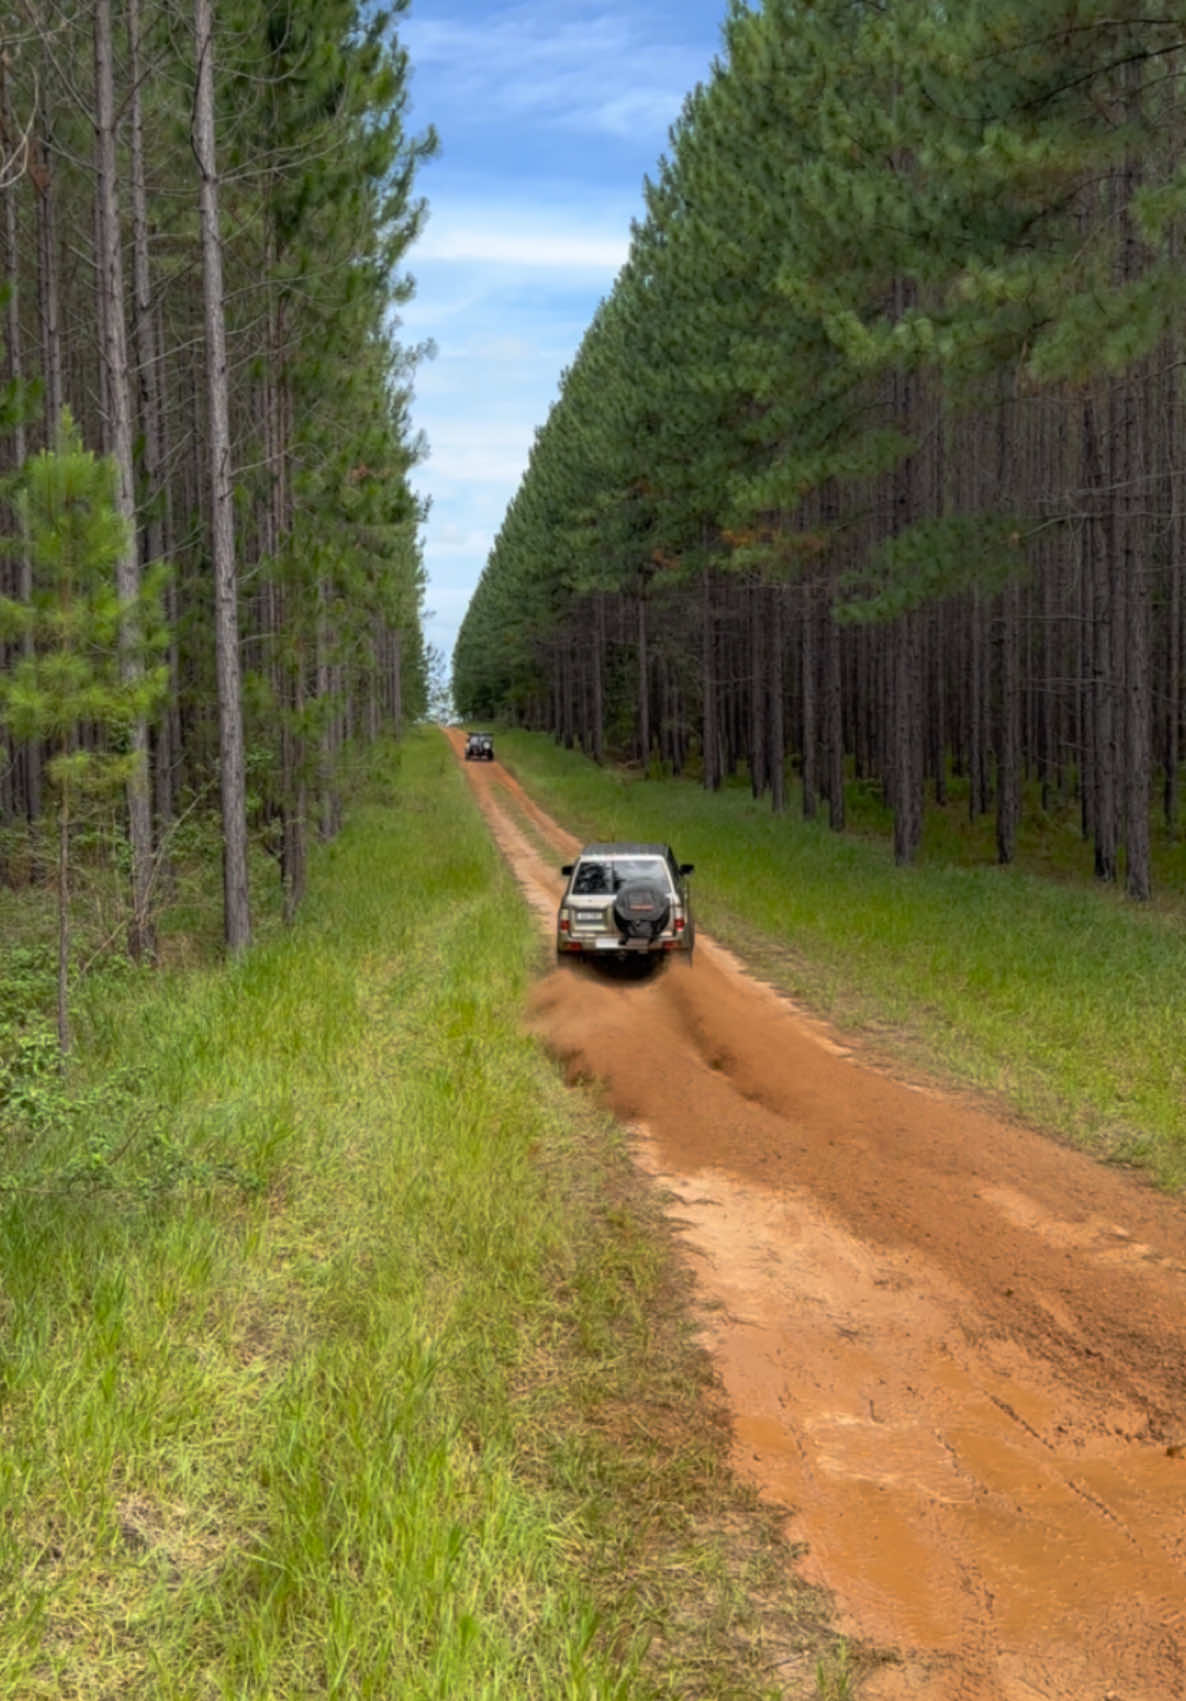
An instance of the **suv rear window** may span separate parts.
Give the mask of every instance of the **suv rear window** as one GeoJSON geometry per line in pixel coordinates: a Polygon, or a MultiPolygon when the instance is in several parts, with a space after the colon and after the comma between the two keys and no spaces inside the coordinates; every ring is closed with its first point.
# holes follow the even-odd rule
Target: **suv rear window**
{"type": "Polygon", "coordinates": [[[627,881],[638,879],[657,880],[666,888],[671,881],[665,860],[657,857],[623,857],[610,860],[584,860],[578,864],[573,878],[572,891],[574,895],[607,895],[618,890],[627,881]]]}
{"type": "Polygon", "coordinates": [[[612,890],[609,865],[605,862],[591,861],[583,861],[577,867],[573,881],[572,890],[575,895],[608,895],[612,890]]]}

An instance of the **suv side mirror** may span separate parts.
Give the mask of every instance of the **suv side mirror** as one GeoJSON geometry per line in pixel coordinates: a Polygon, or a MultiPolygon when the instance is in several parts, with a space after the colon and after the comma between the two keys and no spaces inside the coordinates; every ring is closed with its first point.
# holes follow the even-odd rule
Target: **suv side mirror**
{"type": "Polygon", "coordinates": [[[571,876],[574,870],[575,864],[567,864],[562,866],[560,872],[566,877],[571,876]]]}
{"type": "Polygon", "coordinates": [[[694,864],[679,864],[679,871],[682,876],[690,876],[694,871],[694,864]]]}

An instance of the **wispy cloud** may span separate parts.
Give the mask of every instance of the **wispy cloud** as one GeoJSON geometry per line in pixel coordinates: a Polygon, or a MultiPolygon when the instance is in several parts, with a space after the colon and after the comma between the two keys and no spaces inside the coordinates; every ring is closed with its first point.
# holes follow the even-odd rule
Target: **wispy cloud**
{"type": "Polygon", "coordinates": [[[435,430],[429,424],[430,453],[423,475],[430,490],[439,492],[443,484],[465,488],[477,484],[496,484],[504,494],[516,484],[525,464],[535,430],[534,418],[487,417],[467,422],[446,416],[437,422],[435,430]]]}
{"type": "MultiPolygon", "coordinates": [[[[537,228],[521,221],[519,229],[483,220],[476,223],[430,224],[416,251],[420,260],[470,261],[488,264],[602,273],[615,271],[625,260],[628,244],[627,235],[598,237],[570,230],[537,228]]],[[[524,208],[518,208],[518,219],[523,220],[524,208]]]]}
{"type": "Polygon", "coordinates": [[[454,523],[445,522],[438,527],[435,543],[436,554],[441,557],[462,557],[468,559],[488,548],[489,538],[484,529],[465,528],[454,523]]]}
{"type": "Polygon", "coordinates": [[[473,112],[544,123],[560,129],[635,136],[641,124],[661,137],[676,115],[683,97],[704,70],[703,54],[691,50],[650,11],[555,1],[549,5],[517,4],[475,19],[462,15],[409,19],[402,32],[416,67],[443,75],[451,98],[473,112]]]}

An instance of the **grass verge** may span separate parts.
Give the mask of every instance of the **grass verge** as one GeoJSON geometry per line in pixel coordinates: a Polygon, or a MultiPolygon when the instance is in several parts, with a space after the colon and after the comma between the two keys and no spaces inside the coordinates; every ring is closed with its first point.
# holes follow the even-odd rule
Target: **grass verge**
{"type": "Polygon", "coordinates": [[[896,869],[888,846],[877,839],[832,834],[824,823],[774,816],[739,786],[711,796],[689,781],[647,779],[598,766],[536,734],[500,732],[498,754],[539,802],[584,837],[670,840],[697,868],[697,908],[703,923],[775,983],[865,1038],[884,1054],[991,1097],[1004,1107],[1109,1159],[1142,1166],[1166,1189],[1186,1187],[1186,1059],[1181,1040],[1181,988],[1186,982],[1186,905],[1167,901],[1141,909],[1114,893],[1009,868],[957,865],[936,854],[916,868],[896,869]]]}
{"type": "Polygon", "coordinates": [[[687,1283],[658,1203],[636,1177],[616,1128],[587,1100],[568,1091],[517,1018],[537,941],[442,738],[426,732],[390,754],[340,839],[318,854],[301,920],[231,968],[137,976],[81,1009],[72,1117],[9,1106],[0,1213],[0,1692],[37,1696],[503,1698],[811,1696],[836,1648],[806,1593],[790,1590],[775,1523],[728,1474],[726,1421],[689,1321],[687,1283]],[[36,1144],[38,1184],[19,1147],[36,1144]],[[95,1094],[115,1074],[122,1083],[114,1099],[95,1094]]]}

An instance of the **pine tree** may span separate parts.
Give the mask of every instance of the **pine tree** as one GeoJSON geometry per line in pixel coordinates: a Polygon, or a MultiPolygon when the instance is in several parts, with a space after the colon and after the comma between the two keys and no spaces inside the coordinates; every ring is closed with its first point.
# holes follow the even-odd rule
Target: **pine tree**
{"type": "Polygon", "coordinates": [[[69,1049],[70,829],[78,799],[117,792],[142,778],[144,758],[135,730],[150,715],[164,688],[165,676],[152,655],[151,636],[159,627],[159,577],[138,587],[131,599],[119,595],[114,570],[127,546],[128,528],[118,502],[118,470],[113,459],[99,459],[84,449],[68,410],[64,411],[56,449],[40,451],[29,463],[18,499],[33,567],[35,589],[30,601],[0,598],[0,637],[30,638],[30,645],[0,681],[0,719],[18,739],[41,742],[50,753],[46,777],[57,799],[58,1035],[63,1054],[69,1049]],[[128,631],[141,635],[135,668],[127,667],[128,631]]]}

